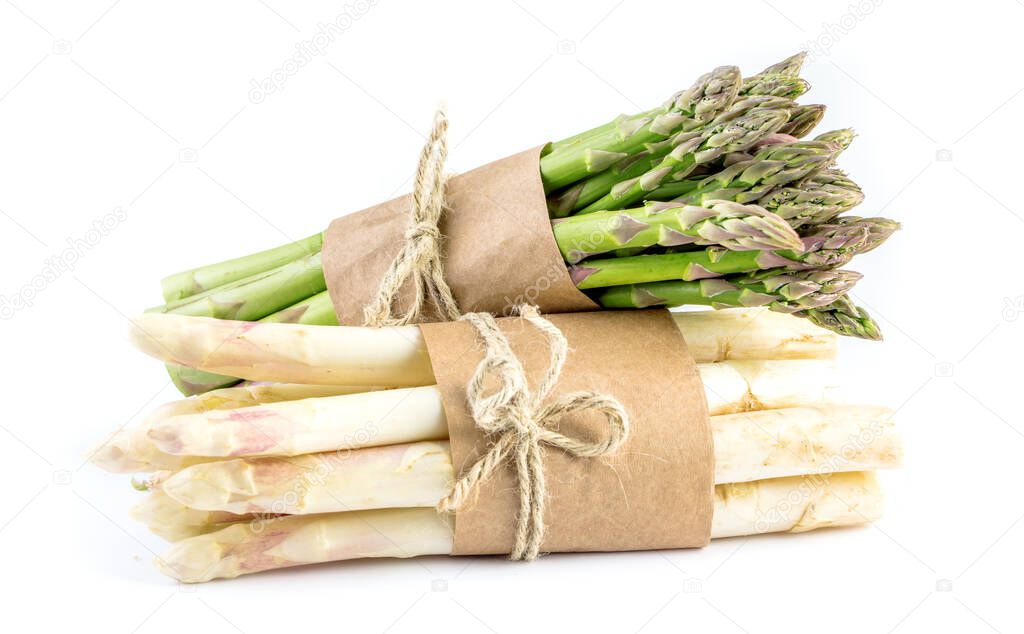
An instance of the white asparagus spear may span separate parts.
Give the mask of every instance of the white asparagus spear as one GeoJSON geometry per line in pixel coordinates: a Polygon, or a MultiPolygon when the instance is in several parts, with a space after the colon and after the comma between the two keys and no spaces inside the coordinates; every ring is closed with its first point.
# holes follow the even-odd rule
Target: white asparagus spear
{"type": "MultiPolygon", "coordinates": [[[[291,384],[269,384],[220,389],[194,398],[171,402],[156,409],[141,425],[121,430],[93,451],[91,458],[93,463],[111,472],[132,473],[167,470],[174,471],[211,460],[203,457],[169,454],[157,448],[148,435],[152,427],[172,417],[233,409],[256,405],[362,392],[372,388],[345,386],[322,386],[291,384]]],[[[792,360],[788,361],[731,361],[698,365],[711,415],[735,412],[798,406],[839,400],[838,376],[833,362],[829,360],[792,360]]]]}
{"type": "Polygon", "coordinates": [[[805,474],[895,468],[901,465],[903,450],[891,409],[878,406],[852,405],[821,405],[816,407],[777,409],[711,417],[715,454],[716,483],[729,483],[805,474]]]}
{"type": "Polygon", "coordinates": [[[162,360],[221,374],[252,380],[315,384],[418,386],[434,383],[433,372],[420,330],[416,327],[370,328],[272,323],[256,323],[157,313],[146,313],[135,318],[130,333],[131,341],[145,353],[162,360]]]}
{"type": "MultiPolygon", "coordinates": [[[[160,451],[174,455],[215,457],[269,455],[294,455],[416,441],[444,439],[447,435],[447,425],[439,391],[435,385],[378,392],[280,402],[232,410],[216,410],[198,414],[174,416],[151,423],[147,437],[160,451]]],[[[749,410],[753,408],[783,407],[828,401],[837,389],[835,371],[830,361],[801,360],[795,361],[726,362],[698,365],[711,414],[749,410]]]]}
{"type": "Polygon", "coordinates": [[[837,370],[832,360],[760,360],[730,361],[697,364],[705,393],[709,414],[713,416],[730,413],[801,406],[822,403],[837,403],[844,399],[837,370]]]}
{"type": "Polygon", "coordinates": [[[267,403],[298,400],[311,398],[342,395],[389,389],[383,386],[321,385],[291,383],[268,383],[264,384],[248,384],[214,390],[196,396],[167,403],[153,411],[163,417],[216,410],[234,409],[267,403]]]}
{"type": "Polygon", "coordinates": [[[784,532],[800,533],[820,528],[847,526],[877,521],[882,516],[884,499],[874,471],[863,471],[770,479],[716,486],[712,532],[712,539],[769,533],[784,532]]]}
{"type": "MultiPolygon", "coordinates": [[[[448,493],[455,476],[448,442],[431,441],[291,457],[249,458],[212,462],[183,469],[158,483],[164,492],[179,503],[196,509],[228,511],[234,513],[311,514],[380,508],[433,507],[448,493]]],[[[710,418],[715,450],[715,484],[722,484],[819,473],[872,470],[898,467],[902,458],[902,447],[888,408],[863,406],[832,406],[815,408],[794,408],[718,416],[710,418]]]]}
{"type": "MultiPolygon", "coordinates": [[[[111,472],[132,473],[166,470],[174,471],[210,460],[202,457],[169,454],[157,448],[147,435],[154,425],[175,416],[234,409],[262,404],[368,391],[373,388],[345,386],[323,386],[292,384],[271,384],[239,387],[216,390],[194,398],[171,402],[156,409],[143,424],[118,431],[91,453],[92,462],[111,472]]],[[[731,361],[698,365],[711,415],[735,412],[798,406],[839,400],[838,376],[833,362],[824,360],[793,360],[789,361],[731,361]]]]}
{"type": "Polygon", "coordinates": [[[838,349],[838,335],[817,326],[805,319],[759,307],[746,309],[702,310],[672,313],[692,355],[698,361],[773,359],[777,360],[798,359],[830,359],[835,357],[838,349]]]}
{"type": "MultiPolygon", "coordinates": [[[[418,327],[370,328],[272,323],[254,323],[148,312],[135,318],[129,337],[142,351],[161,360],[251,380],[322,384],[420,386],[434,384],[433,371],[418,327]]],[[[800,318],[757,309],[674,313],[675,320],[695,360],[699,363],[736,359],[832,358],[835,354],[837,336],[800,318]]]]}
{"type": "Polygon", "coordinates": [[[308,514],[381,508],[414,507],[433,507],[450,489],[454,476],[449,443],[445,441],[427,441],[347,451],[310,454],[281,458],[277,457],[226,460],[199,465],[171,474],[158,474],[154,487],[180,504],[196,509],[228,511],[238,513],[308,514]]]}
{"type": "MultiPolygon", "coordinates": [[[[403,508],[285,517],[262,521],[237,523],[223,529],[177,542],[156,563],[161,571],[183,582],[196,582],[300,565],[373,557],[407,557],[451,554],[452,536],[446,520],[430,508],[403,508]]],[[[879,519],[882,509],[882,493],[872,472],[853,472],[819,476],[786,478],[716,486],[711,536],[717,538],[773,532],[801,532],[823,527],[854,525],[879,519]]]]}
{"type": "Polygon", "coordinates": [[[349,394],[388,388],[360,386],[328,386],[278,383],[274,384],[240,386],[216,390],[191,398],[169,402],[157,408],[139,425],[118,430],[89,454],[90,461],[108,471],[118,473],[133,473],[166,470],[174,471],[196,464],[207,462],[208,458],[174,455],[159,450],[148,437],[148,433],[153,424],[173,416],[204,413],[208,411],[234,409],[268,403],[319,397],[349,394]]]}
{"type": "Polygon", "coordinates": [[[175,455],[204,456],[278,455],[289,456],[326,451],[385,445],[412,441],[445,439],[448,433],[440,394],[435,385],[275,403],[233,410],[217,410],[206,413],[172,417],[153,424],[147,435],[159,450],[175,455]]]}

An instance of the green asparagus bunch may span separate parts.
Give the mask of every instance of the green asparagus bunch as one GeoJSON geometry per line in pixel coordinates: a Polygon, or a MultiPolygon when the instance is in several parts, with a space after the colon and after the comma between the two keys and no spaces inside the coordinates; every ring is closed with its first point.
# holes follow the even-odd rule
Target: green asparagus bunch
{"type": "MultiPolygon", "coordinates": [[[[841,128],[807,139],[826,113],[825,105],[796,103],[810,88],[799,74],[805,56],[799,53],[746,78],[735,65],[716,67],[654,109],[616,117],[609,122],[547,145],[540,158],[540,175],[547,196],[553,235],[575,283],[603,307],[618,308],[699,304],[715,307],[767,305],[775,310],[792,313],[841,334],[868,339],[881,338],[877,325],[845,295],[860,275],[839,269],[856,256],[876,248],[899,227],[892,220],[844,215],[863,201],[862,189],[834,164],[854,138],[853,130],[841,128]]],[[[321,265],[322,233],[288,245],[173,275],[162,281],[165,305],[151,310],[180,314],[236,319],[322,324],[336,324],[321,265]]],[[[169,366],[174,382],[187,394],[227,385],[235,379],[169,366]]]]}

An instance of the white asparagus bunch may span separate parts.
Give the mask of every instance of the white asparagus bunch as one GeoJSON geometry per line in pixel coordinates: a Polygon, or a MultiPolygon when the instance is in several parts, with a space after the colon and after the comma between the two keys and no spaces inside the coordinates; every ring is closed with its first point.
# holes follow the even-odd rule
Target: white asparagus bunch
{"type": "MultiPolygon", "coordinates": [[[[250,323],[149,313],[135,320],[131,338],[143,351],[163,360],[251,380],[287,382],[219,390],[159,408],[140,426],[119,432],[93,455],[94,462],[116,472],[152,471],[149,496],[132,514],[175,545],[158,565],[181,581],[201,581],[288,566],[361,557],[400,557],[451,553],[450,516],[440,516],[433,508],[449,491],[456,476],[447,439],[447,420],[419,328],[362,328],[250,323]]],[[[882,500],[872,471],[898,466],[903,451],[887,408],[841,404],[833,358],[837,336],[806,321],[760,309],[678,313],[673,316],[699,369],[709,409],[715,452],[715,504],[712,534],[714,538],[862,523],[877,518],[882,500]]]]}
{"type": "MultiPolygon", "coordinates": [[[[404,387],[431,385],[436,381],[419,327],[370,328],[272,323],[254,323],[148,312],[135,318],[129,337],[143,352],[164,361],[249,380],[327,385],[380,385],[404,387]]],[[[674,318],[694,359],[699,363],[727,360],[761,359],[832,358],[835,353],[837,336],[804,320],[762,309],[673,313],[674,318]]]]}
{"type": "MultiPolygon", "coordinates": [[[[408,557],[451,554],[453,541],[448,519],[429,508],[394,508],[315,515],[303,515],[236,523],[176,543],[156,564],[163,572],[183,582],[199,582],[300,565],[374,557],[408,557]]],[[[818,476],[783,478],[716,486],[711,535],[712,539],[777,532],[802,532],[818,528],[858,524],[879,519],[882,511],[882,495],[873,472],[852,472],[818,476]]]]}

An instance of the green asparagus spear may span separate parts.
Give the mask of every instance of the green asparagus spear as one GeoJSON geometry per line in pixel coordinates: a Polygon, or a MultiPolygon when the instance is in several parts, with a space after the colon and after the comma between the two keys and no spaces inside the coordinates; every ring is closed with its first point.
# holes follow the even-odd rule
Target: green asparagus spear
{"type": "Polygon", "coordinates": [[[828,143],[833,143],[839,145],[842,150],[847,149],[852,143],[857,134],[850,128],[844,128],[822,133],[813,140],[828,143]]]}
{"type": "Polygon", "coordinates": [[[864,309],[858,306],[847,296],[842,296],[830,304],[819,308],[809,309],[796,314],[807,318],[817,325],[842,335],[872,340],[881,340],[883,337],[879,326],[864,309]]]}
{"type": "Polygon", "coordinates": [[[238,378],[207,372],[195,368],[165,362],[165,368],[172,382],[183,396],[192,396],[231,386],[242,381],[238,378]]]}
{"type": "MultiPolygon", "coordinates": [[[[768,94],[778,94],[795,98],[807,91],[807,83],[800,79],[800,70],[808,53],[801,52],[781,60],[754,76],[742,80],[739,90],[739,95],[768,94]],[[785,82],[786,79],[796,81],[792,83],[785,82]]],[[[560,150],[569,145],[577,144],[587,138],[591,138],[598,134],[613,129],[617,122],[629,119],[628,115],[620,115],[611,121],[595,128],[562,139],[551,143],[551,151],[560,150]]],[[[634,116],[651,117],[658,113],[658,108],[634,116]]]]}
{"type": "Polygon", "coordinates": [[[599,212],[552,221],[555,239],[565,260],[570,263],[576,263],[588,257],[606,252],[637,247],[694,245],[699,246],[719,245],[732,250],[783,249],[799,250],[802,246],[799,236],[781,218],[754,205],[745,205],[727,201],[711,200],[700,206],[675,203],[651,202],[640,208],[599,212]]]}
{"type": "Polygon", "coordinates": [[[761,206],[785,219],[794,229],[809,224],[818,224],[828,222],[837,216],[848,211],[863,201],[864,196],[858,185],[844,176],[836,177],[838,170],[826,169],[822,173],[786,187],[775,189],[757,201],[761,206]]]}
{"type": "Polygon", "coordinates": [[[660,142],[649,144],[644,151],[624,158],[609,169],[577,183],[557,194],[549,196],[548,205],[551,217],[555,218],[567,216],[606,195],[619,182],[641,176],[650,170],[681,142],[688,141],[692,136],[682,133],[660,142]]]}
{"type": "Polygon", "coordinates": [[[617,258],[605,258],[589,260],[570,266],[570,274],[579,289],[584,289],[672,280],[692,281],[766,269],[804,270],[815,268],[834,268],[846,265],[854,256],[874,249],[887,239],[898,227],[898,223],[884,218],[865,218],[849,217],[833,224],[814,227],[814,231],[802,237],[803,246],[802,250],[735,251],[715,246],[701,250],[617,258]]]}
{"type": "Polygon", "coordinates": [[[276,312],[260,320],[261,322],[282,323],[293,323],[311,325],[338,325],[336,314],[328,292],[323,291],[305,300],[276,312]]]}
{"type": "Polygon", "coordinates": [[[541,158],[540,169],[546,191],[553,191],[575,182],[589,175],[603,171],[629,155],[640,151],[649,143],[663,140],[681,131],[689,131],[708,123],[733,102],[738,92],[741,80],[739,69],[735,67],[720,67],[703,76],[690,88],[676,94],[655,114],[644,113],[630,117],[616,119],[610,126],[603,126],[573,142],[553,144],[550,152],[541,158]]]}
{"type": "Polygon", "coordinates": [[[777,144],[764,147],[751,159],[739,161],[717,173],[698,181],[689,180],[666,184],[648,194],[648,200],[671,200],[696,204],[711,198],[745,203],[758,201],[770,192],[783,185],[806,178],[826,168],[837,156],[841,149],[838,145],[819,141],[799,141],[790,143],[777,144]]]}
{"type": "Polygon", "coordinates": [[[718,308],[767,306],[776,311],[800,315],[800,311],[821,308],[834,302],[849,291],[862,276],[858,273],[839,269],[831,270],[788,272],[770,270],[756,273],[692,281],[666,281],[610,287],[592,293],[592,297],[604,308],[643,308],[653,306],[707,305],[718,308]]]}
{"type": "Polygon", "coordinates": [[[165,303],[173,303],[211,289],[215,288],[265,272],[322,250],[322,234],[318,233],[305,239],[247,256],[233,259],[168,276],[161,281],[165,303]]]}
{"type": "Polygon", "coordinates": [[[778,62],[762,70],[758,75],[776,74],[795,77],[799,75],[807,55],[806,51],[802,51],[778,62]]]}
{"type": "Polygon", "coordinates": [[[767,95],[783,97],[794,99],[806,93],[810,87],[808,82],[798,77],[774,73],[757,75],[751,78],[745,79],[740,91],[740,95],[767,95]]]}
{"type": "MultiPolygon", "coordinates": [[[[549,195],[549,211],[552,218],[564,217],[576,212],[585,213],[598,210],[593,203],[610,193],[619,183],[641,177],[656,167],[670,151],[676,151],[681,143],[694,143],[695,133],[675,135],[671,138],[661,142],[649,144],[644,151],[623,159],[604,172],[590,177],[556,194],[549,195]]],[[[730,151],[694,166],[694,170],[702,167],[713,166],[712,173],[736,163],[754,158],[740,151],[730,151]]],[[[688,179],[668,184],[677,194],[669,198],[674,198],[682,193],[696,188],[697,183],[688,179]]],[[[788,102],[773,98],[766,101],[753,101],[763,106],[786,107],[788,102]]],[[[767,134],[764,139],[773,136],[767,134]]],[[[745,102],[748,106],[752,101],[745,102]]]]}
{"type": "MultiPolygon", "coordinates": [[[[663,184],[683,180],[699,165],[715,160],[731,152],[743,151],[777,130],[788,119],[788,112],[784,106],[790,101],[770,96],[763,106],[748,109],[739,116],[732,117],[725,113],[711,125],[698,131],[680,133],[680,137],[673,141],[674,148],[651,169],[642,175],[616,183],[606,195],[582,209],[583,213],[624,208],[633,203],[640,201],[649,193],[663,184]]],[[[752,97],[743,101],[755,100],[760,98],[752,97]]]]}
{"type": "Polygon", "coordinates": [[[806,92],[809,86],[804,80],[800,79],[799,74],[806,55],[805,53],[798,53],[768,67],[759,73],[744,79],[740,89],[740,95],[768,94],[789,97],[794,99],[806,92]]]}
{"type": "Polygon", "coordinates": [[[780,133],[787,134],[797,138],[803,138],[818,125],[824,116],[826,110],[826,106],[821,104],[801,105],[797,104],[791,111],[789,120],[779,131],[780,133]]]}
{"type": "Polygon", "coordinates": [[[321,254],[317,252],[287,263],[275,268],[198,294],[180,301],[168,304],[155,310],[159,312],[251,321],[260,319],[272,313],[292,305],[326,289],[321,262],[321,254]]]}
{"type": "MultiPolygon", "coordinates": [[[[560,218],[576,213],[584,213],[582,210],[609,193],[618,183],[642,176],[655,167],[664,156],[677,147],[674,143],[688,142],[693,136],[680,134],[660,143],[650,144],[646,150],[626,158],[607,170],[577,183],[562,191],[549,196],[549,211],[552,218],[560,218]]],[[[755,158],[745,152],[735,151],[727,153],[716,159],[696,166],[690,178],[665,185],[677,193],[665,199],[670,199],[697,188],[700,179],[740,162],[755,158]],[[695,175],[699,171],[703,172],[699,178],[695,175]]]]}

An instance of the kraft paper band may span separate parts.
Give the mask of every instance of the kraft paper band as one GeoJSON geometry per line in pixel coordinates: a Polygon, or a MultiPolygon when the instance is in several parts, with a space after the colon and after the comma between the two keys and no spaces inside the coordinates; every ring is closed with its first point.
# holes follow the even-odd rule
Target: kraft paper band
{"type": "MultiPolygon", "coordinates": [[[[628,441],[612,455],[578,459],[557,450],[544,450],[544,467],[548,494],[542,552],[615,551],[701,547],[709,542],[714,497],[712,437],[703,388],[695,364],[667,310],[549,314],[545,316],[567,337],[572,349],[552,398],[586,389],[614,396],[629,413],[631,425],[628,441]]],[[[466,386],[482,357],[476,331],[465,322],[421,324],[448,420],[453,460],[458,476],[487,450],[487,440],[473,421],[467,405],[466,386]]],[[[459,510],[455,517],[453,555],[506,554],[512,551],[518,504],[515,475],[503,468],[481,485],[472,504],[459,510]]],[[[533,385],[546,372],[549,363],[547,338],[535,328],[516,317],[497,320],[533,385]]],[[[604,417],[592,412],[563,417],[558,432],[574,438],[595,440],[608,432],[604,417]]]]}
{"type": "MultiPolygon", "coordinates": [[[[448,208],[439,224],[444,238],[444,266],[446,278],[461,311],[508,314],[516,304],[535,304],[544,314],[596,310],[597,306],[573,284],[553,237],[539,169],[540,147],[490,163],[449,179],[447,193],[448,208]]],[[[407,195],[334,220],[325,233],[322,257],[327,285],[340,325],[363,325],[364,309],[377,294],[381,281],[399,251],[410,222],[411,197],[407,195]]]]}

